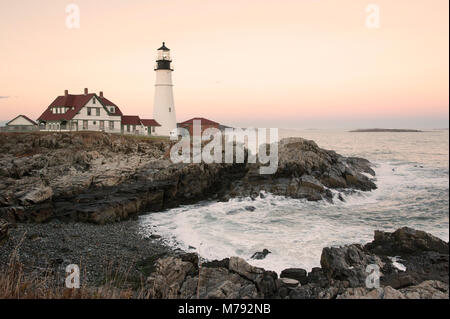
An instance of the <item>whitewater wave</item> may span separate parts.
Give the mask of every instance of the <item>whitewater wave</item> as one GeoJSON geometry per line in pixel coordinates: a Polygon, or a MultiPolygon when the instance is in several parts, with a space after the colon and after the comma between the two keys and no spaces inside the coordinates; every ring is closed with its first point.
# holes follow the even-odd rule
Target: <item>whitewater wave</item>
{"type": "Polygon", "coordinates": [[[415,163],[393,161],[377,163],[375,170],[377,189],[370,192],[355,192],[351,194],[342,194],[344,201],[337,200],[338,192],[334,191],[334,204],[326,201],[311,202],[267,194],[256,199],[246,198],[235,198],[225,202],[205,202],[141,216],[141,232],[143,236],[153,233],[160,235],[166,244],[187,251],[196,253],[209,260],[226,258],[232,256],[239,256],[247,260],[251,264],[278,272],[286,268],[297,267],[309,270],[320,265],[320,257],[323,247],[357,243],[363,244],[372,241],[375,228],[391,231],[399,227],[408,226],[425,230],[448,241],[448,175],[442,178],[442,171],[437,174],[430,168],[419,166],[415,163]],[[251,255],[265,248],[272,252],[263,260],[252,260],[251,255]]]}

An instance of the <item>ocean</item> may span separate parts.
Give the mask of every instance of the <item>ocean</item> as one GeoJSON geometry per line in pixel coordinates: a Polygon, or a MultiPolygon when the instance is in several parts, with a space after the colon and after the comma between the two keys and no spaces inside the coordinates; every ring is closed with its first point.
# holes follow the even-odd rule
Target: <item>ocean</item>
{"type": "Polygon", "coordinates": [[[364,244],[373,240],[374,230],[392,231],[400,227],[406,226],[426,231],[444,240],[449,241],[449,139],[448,130],[437,130],[415,133],[354,133],[342,130],[280,130],[279,138],[295,136],[313,140],[322,148],[334,150],[342,155],[363,157],[375,164],[377,190],[369,192],[359,192],[345,196],[345,203],[337,200],[333,204],[323,201],[313,202],[270,195],[254,200],[249,198],[233,199],[228,202],[204,202],[140,216],[140,231],[143,236],[151,232],[160,235],[166,244],[191,252],[197,252],[203,258],[209,260],[238,256],[247,260],[250,264],[278,272],[284,269],[294,267],[309,270],[320,265],[321,248],[356,243],[364,244]],[[271,252],[264,260],[255,260],[250,257],[265,248],[271,252]],[[246,211],[244,206],[255,206],[255,211],[246,211]]]}

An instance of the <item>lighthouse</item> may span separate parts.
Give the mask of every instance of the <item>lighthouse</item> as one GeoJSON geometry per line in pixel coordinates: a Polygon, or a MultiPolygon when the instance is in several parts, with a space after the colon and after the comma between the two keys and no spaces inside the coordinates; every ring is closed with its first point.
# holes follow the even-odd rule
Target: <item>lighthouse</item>
{"type": "Polygon", "coordinates": [[[155,68],[156,74],[155,93],[154,100],[153,117],[161,126],[156,128],[156,133],[159,135],[169,136],[172,130],[176,129],[176,117],[173,94],[172,73],[173,69],[172,64],[172,60],[170,54],[170,50],[165,45],[165,41],[157,51],[157,56],[155,68]]]}

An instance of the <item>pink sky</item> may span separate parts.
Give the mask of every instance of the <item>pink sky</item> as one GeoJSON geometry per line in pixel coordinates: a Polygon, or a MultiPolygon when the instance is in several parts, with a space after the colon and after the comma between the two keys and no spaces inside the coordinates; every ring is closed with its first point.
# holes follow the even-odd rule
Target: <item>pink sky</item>
{"type": "Polygon", "coordinates": [[[94,92],[102,91],[127,114],[135,114],[146,118],[152,116],[155,73],[153,67],[157,49],[164,40],[174,56],[174,94],[178,122],[194,116],[203,116],[225,124],[247,126],[310,127],[448,127],[449,87],[449,0],[343,0],[251,1],[127,0],[74,1],[26,0],[10,1],[0,0],[0,120],[8,120],[21,113],[36,119],[56,96],[68,89],[70,93],[81,94],[84,87],[94,92]],[[365,9],[368,3],[377,3],[381,10],[381,25],[379,29],[369,29],[364,25],[367,15],[365,9]],[[66,16],[65,7],[72,2],[80,7],[80,29],[68,29],[65,24],[66,16]]]}

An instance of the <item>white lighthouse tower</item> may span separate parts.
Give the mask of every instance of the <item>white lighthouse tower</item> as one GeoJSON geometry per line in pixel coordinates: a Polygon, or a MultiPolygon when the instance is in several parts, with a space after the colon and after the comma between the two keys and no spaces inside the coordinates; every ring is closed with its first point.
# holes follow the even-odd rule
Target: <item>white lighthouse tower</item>
{"type": "Polygon", "coordinates": [[[170,50],[166,47],[164,41],[163,44],[157,51],[157,56],[155,68],[156,74],[155,92],[153,114],[154,119],[162,126],[156,128],[156,133],[159,135],[169,136],[172,130],[176,129],[176,117],[173,94],[172,73],[173,70],[172,65],[172,60],[170,56],[170,50]]]}

